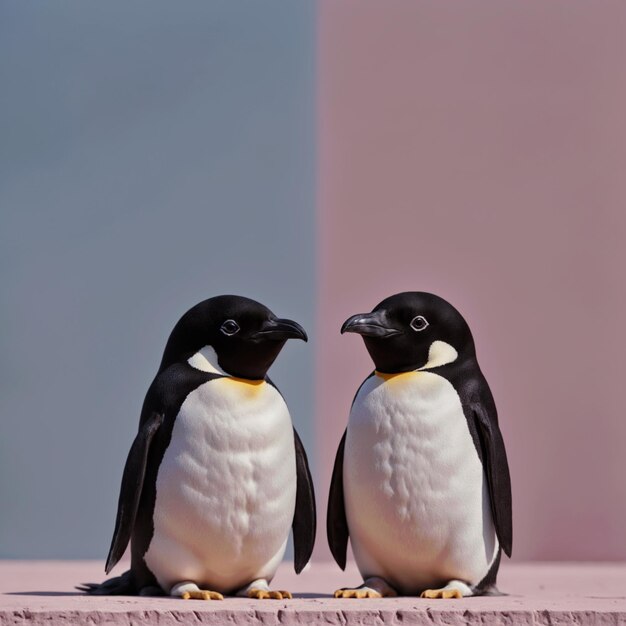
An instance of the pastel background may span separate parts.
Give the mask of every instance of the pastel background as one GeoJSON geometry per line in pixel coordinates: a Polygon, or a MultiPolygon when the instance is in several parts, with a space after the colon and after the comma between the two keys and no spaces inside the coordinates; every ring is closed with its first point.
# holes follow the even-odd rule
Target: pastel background
{"type": "Polygon", "coordinates": [[[623,285],[626,183],[626,6],[620,1],[568,1],[324,0],[320,2],[104,3],[69,1],[56,4],[0,2],[0,369],[0,557],[105,557],[112,530],[122,466],[136,427],[140,405],[171,327],[186,307],[207,296],[228,291],[247,294],[304,323],[312,342],[288,346],[271,373],[287,398],[314,465],[320,517],[317,558],[328,558],[323,522],[331,465],[356,386],[372,368],[359,338],[338,335],[342,321],[399,289],[436,291],[461,309],[474,331],[480,361],[498,404],[513,477],[515,559],[604,560],[626,559],[626,459],[622,396],[626,303],[623,285]]]}
{"type": "Polygon", "coordinates": [[[496,398],[513,477],[514,557],[520,559],[621,559],[626,557],[626,466],[623,398],[626,295],[624,291],[626,202],[626,4],[618,2],[507,2],[480,0],[474,2],[329,0],[321,5],[318,41],[319,171],[317,413],[320,484],[327,484],[334,452],[354,391],[371,367],[359,338],[338,338],[337,330],[348,315],[369,309],[389,293],[412,289],[434,291],[453,302],[467,318],[475,336],[479,360],[496,398]]]}
{"type": "Polygon", "coordinates": [[[1,178],[0,275],[0,555],[6,557],[105,557],[112,535],[122,469],[136,430],[143,397],[157,369],[170,330],[186,309],[208,296],[235,292],[261,300],[280,315],[298,320],[310,331],[311,343],[290,342],[271,372],[290,404],[296,425],[308,443],[313,439],[313,364],[315,289],[314,237],[315,223],[314,11],[311,5],[295,2],[144,2],[71,0],[57,3],[3,2],[0,17],[1,178]]]}

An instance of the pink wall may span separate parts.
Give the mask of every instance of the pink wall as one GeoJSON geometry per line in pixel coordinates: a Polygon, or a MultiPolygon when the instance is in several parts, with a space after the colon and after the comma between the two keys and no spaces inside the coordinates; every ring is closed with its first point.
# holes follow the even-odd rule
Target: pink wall
{"type": "MultiPolygon", "coordinates": [[[[475,0],[471,2],[425,1],[323,0],[319,18],[319,267],[318,442],[322,515],[336,446],[345,425],[352,396],[371,366],[359,337],[338,335],[341,322],[351,314],[372,308],[381,298],[401,290],[429,290],[446,297],[464,313],[474,332],[480,361],[498,404],[513,476],[515,557],[519,559],[626,559],[626,414],[623,408],[626,301],[623,276],[626,261],[626,4],[621,0],[596,2],[575,0],[527,1],[475,0]]],[[[320,554],[327,555],[325,537],[320,536],[320,554]]]]}

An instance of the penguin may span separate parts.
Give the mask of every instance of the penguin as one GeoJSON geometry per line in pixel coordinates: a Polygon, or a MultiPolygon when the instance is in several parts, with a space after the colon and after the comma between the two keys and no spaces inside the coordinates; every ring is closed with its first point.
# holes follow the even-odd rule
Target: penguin
{"type": "Polygon", "coordinates": [[[359,387],[351,408],[347,428],[339,444],[332,475],[327,514],[327,536],[331,551],[340,568],[345,569],[348,537],[363,581],[361,587],[338,589],[335,598],[363,598],[417,595],[426,598],[457,598],[480,595],[500,595],[495,584],[502,551],[510,557],[512,546],[512,499],[508,463],[493,396],[477,362],[473,338],[468,325],[457,309],[440,297],[426,292],[401,292],[382,301],[371,313],[354,315],[344,322],[340,332],[360,334],[376,368],[359,387]]]}
{"type": "Polygon", "coordinates": [[[123,473],[114,533],[105,568],[107,575],[131,543],[131,570],[100,584],[88,583],[78,588],[95,595],[166,595],[188,599],[219,600],[229,594],[261,599],[291,599],[289,591],[270,589],[270,584],[285,551],[289,533],[293,528],[296,573],[300,573],[311,557],[316,533],[315,497],[307,457],[282,396],[266,373],[289,338],[308,340],[303,327],[290,319],[279,319],[265,305],[241,296],[226,295],[204,300],[185,313],[170,333],[158,372],[145,397],[138,432],[131,447],[123,473]]]}

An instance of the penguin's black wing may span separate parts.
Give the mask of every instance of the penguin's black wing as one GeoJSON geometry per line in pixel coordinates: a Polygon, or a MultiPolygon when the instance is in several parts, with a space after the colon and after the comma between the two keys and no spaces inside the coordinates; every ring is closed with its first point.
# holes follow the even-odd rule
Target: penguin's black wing
{"type": "Polygon", "coordinates": [[[122,556],[130,540],[136,517],[145,475],[149,449],[154,436],[163,422],[164,414],[153,412],[142,422],[128,455],[123,474],[114,533],[105,568],[107,575],[122,556]]]}
{"type": "MultiPolygon", "coordinates": [[[[343,477],[343,466],[345,442],[347,431],[347,427],[339,443],[335,459],[331,481],[327,511],[327,537],[330,550],[338,565],[345,570],[347,555],[347,546],[349,535],[349,530],[345,511],[343,477]]],[[[376,372],[372,372],[360,385],[352,401],[352,406],[362,387],[376,372]]]]}
{"type": "MultiPolygon", "coordinates": [[[[296,461],[297,485],[295,510],[292,525],[294,544],[294,569],[298,575],[309,561],[312,553],[316,534],[316,509],[313,483],[304,447],[295,429],[293,427],[296,461]]],[[[267,375],[264,379],[282,396],[280,390],[267,375]]]]}
{"type": "Polygon", "coordinates": [[[349,532],[345,510],[343,480],[343,463],[345,442],[347,430],[346,428],[339,444],[334,464],[329,494],[327,514],[327,536],[330,549],[335,560],[342,570],[345,569],[346,563],[349,532]]]}
{"type": "Polygon", "coordinates": [[[292,526],[294,542],[294,569],[298,575],[310,559],[314,546],[316,531],[316,510],[313,483],[305,450],[299,437],[294,427],[294,434],[297,480],[296,504],[292,526]]]}
{"type": "Polygon", "coordinates": [[[471,397],[470,408],[477,428],[483,459],[483,465],[488,482],[492,514],[499,543],[506,554],[510,557],[512,549],[512,499],[510,475],[504,443],[499,427],[496,406],[486,381],[482,379],[479,384],[478,392],[471,397]]]}

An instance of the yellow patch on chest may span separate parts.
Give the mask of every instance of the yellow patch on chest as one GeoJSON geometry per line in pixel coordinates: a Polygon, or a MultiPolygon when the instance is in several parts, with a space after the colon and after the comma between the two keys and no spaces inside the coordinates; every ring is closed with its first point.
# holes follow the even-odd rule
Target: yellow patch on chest
{"type": "Polygon", "coordinates": [[[390,384],[399,385],[406,384],[414,380],[418,377],[422,375],[420,371],[413,371],[398,373],[386,373],[375,371],[376,376],[381,379],[390,384]]]}
{"type": "Polygon", "coordinates": [[[253,380],[234,377],[224,377],[215,382],[232,392],[240,395],[247,399],[251,399],[256,398],[266,390],[267,386],[266,381],[262,379],[258,380],[253,380]]]}
{"type": "Polygon", "coordinates": [[[429,371],[412,371],[392,374],[375,371],[376,377],[381,384],[381,387],[387,390],[395,398],[399,398],[398,394],[413,396],[415,394],[421,397],[429,397],[440,389],[443,381],[442,377],[432,375],[429,371]]]}

